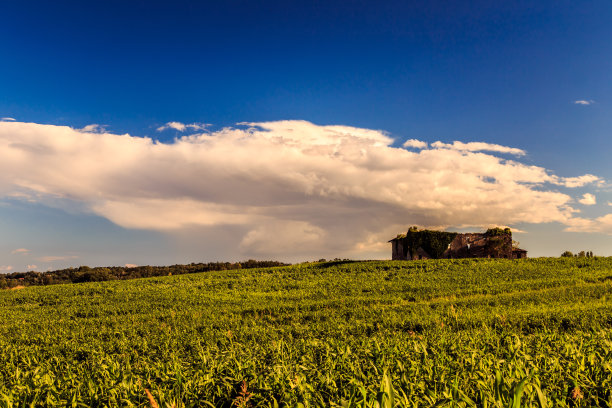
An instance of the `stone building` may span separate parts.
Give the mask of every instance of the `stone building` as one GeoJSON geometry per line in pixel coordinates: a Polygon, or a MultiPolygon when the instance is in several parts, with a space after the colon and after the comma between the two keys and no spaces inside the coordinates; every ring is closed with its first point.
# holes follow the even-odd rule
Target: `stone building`
{"type": "Polygon", "coordinates": [[[419,230],[415,227],[411,227],[406,234],[402,234],[391,240],[392,246],[392,260],[434,259],[455,258],[496,258],[519,259],[527,257],[527,251],[513,246],[511,229],[492,228],[483,233],[461,233],[427,230],[419,230]]]}

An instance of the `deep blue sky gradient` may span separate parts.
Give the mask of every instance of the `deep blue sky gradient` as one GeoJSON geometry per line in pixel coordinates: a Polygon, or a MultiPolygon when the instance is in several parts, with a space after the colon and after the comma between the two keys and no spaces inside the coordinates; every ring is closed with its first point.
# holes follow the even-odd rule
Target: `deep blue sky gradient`
{"type": "Polygon", "coordinates": [[[612,1],[482,1],[460,2],[436,1],[407,2],[391,1],[284,1],[180,1],[166,2],[144,1],[55,2],[9,1],[0,4],[0,117],[12,117],[20,121],[81,127],[93,123],[108,125],[110,131],[167,140],[177,135],[171,131],[159,133],[154,129],[168,121],[211,123],[216,128],[241,122],[301,119],[320,124],[337,124],[387,130],[399,143],[412,138],[428,141],[482,141],[526,149],[528,156],[523,160],[554,170],[560,177],[592,173],[612,180],[611,148],[612,122],[612,1]],[[591,106],[575,105],[575,100],[594,100],[591,106]]]}
{"type": "Polygon", "coordinates": [[[5,56],[0,67],[0,113],[20,120],[74,125],[107,124],[114,131],[155,136],[154,127],[172,120],[186,122],[201,121],[221,126],[243,121],[303,119],[322,124],[343,124],[388,130],[397,139],[486,141],[522,147],[537,155],[540,164],[552,169],[568,150],[579,159],[559,170],[569,173],[591,171],[594,164],[603,177],[612,175],[605,156],[592,145],[606,143],[612,127],[608,96],[612,87],[612,2],[509,2],[407,2],[171,2],[9,2],[1,7],[0,46],[5,56]],[[588,107],[574,106],[574,99],[593,99],[598,103],[588,107]]]}

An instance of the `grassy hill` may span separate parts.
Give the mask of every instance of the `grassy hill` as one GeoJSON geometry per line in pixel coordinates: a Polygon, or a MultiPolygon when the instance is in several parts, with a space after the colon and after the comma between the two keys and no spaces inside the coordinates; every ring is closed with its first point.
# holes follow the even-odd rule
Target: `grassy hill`
{"type": "Polygon", "coordinates": [[[0,407],[43,406],[152,406],[147,391],[160,407],[169,406],[373,406],[482,406],[495,407],[612,406],[612,257],[514,260],[451,260],[315,263],[272,268],[222,271],[134,280],[33,287],[0,292],[0,407]]]}

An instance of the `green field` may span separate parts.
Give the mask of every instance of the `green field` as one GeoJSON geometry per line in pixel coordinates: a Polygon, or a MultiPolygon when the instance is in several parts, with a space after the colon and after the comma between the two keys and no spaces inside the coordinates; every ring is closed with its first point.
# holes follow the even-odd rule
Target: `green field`
{"type": "Polygon", "coordinates": [[[612,257],[518,260],[445,260],[299,264],[287,267],[214,272],[133,280],[34,287],[0,292],[0,407],[71,406],[80,407],[151,406],[145,388],[161,407],[206,406],[374,406],[583,407],[612,407],[612,257]]]}

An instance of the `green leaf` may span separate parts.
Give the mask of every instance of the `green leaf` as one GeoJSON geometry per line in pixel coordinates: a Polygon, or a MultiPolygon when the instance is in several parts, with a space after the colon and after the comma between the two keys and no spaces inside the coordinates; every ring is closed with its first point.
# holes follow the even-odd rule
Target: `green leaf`
{"type": "Polygon", "coordinates": [[[524,389],[524,387],[529,378],[527,377],[526,377],[518,383],[515,387],[513,395],[513,401],[512,408],[521,408],[521,400],[524,389]]]}
{"type": "Polygon", "coordinates": [[[533,386],[535,389],[537,394],[539,405],[540,403],[540,408],[548,408],[548,405],[547,400],[539,386],[536,384],[534,384],[533,386]]]}

